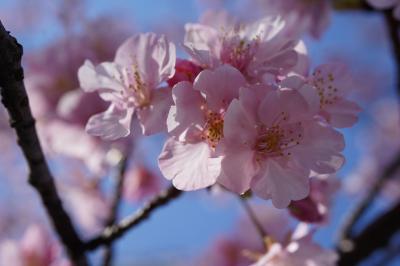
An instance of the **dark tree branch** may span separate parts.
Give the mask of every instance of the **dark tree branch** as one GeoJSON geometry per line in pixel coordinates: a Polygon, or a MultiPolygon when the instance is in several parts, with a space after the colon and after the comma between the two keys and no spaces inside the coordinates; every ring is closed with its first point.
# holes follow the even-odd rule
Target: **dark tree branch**
{"type": "Polygon", "coordinates": [[[88,265],[84,252],[83,245],[68,215],[64,209],[56,189],[54,181],[47,164],[42,150],[39,141],[35,127],[35,121],[32,116],[27,95],[23,81],[24,77],[21,61],[23,50],[22,46],[5,29],[0,20],[0,82],[2,102],[7,109],[10,117],[10,126],[15,129],[18,139],[18,143],[22,150],[30,169],[29,180],[30,184],[36,189],[39,194],[56,231],[71,259],[77,266],[84,265],[88,265]]]}
{"type": "Polygon", "coordinates": [[[384,11],[384,15],[387,27],[388,32],[391,42],[393,56],[395,60],[396,76],[396,90],[399,98],[400,96],[400,50],[399,29],[399,23],[393,16],[392,10],[386,10],[388,11],[384,11]]]}
{"type": "Polygon", "coordinates": [[[152,199],[141,209],[131,216],[125,218],[118,224],[113,225],[108,227],[98,236],[90,240],[86,244],[86,250],[93,250],[97,248],[102,245],[106,245],[121,237],[129,230],[135,226],[146,220],[151,215],[153,211],[167,204],[182,194],[182,191],[178,190],[171,186],[152,199]]]}
{"type": "Polygon", "coordinates": [[[333,4],[333,8],[340,11],[374,11],[374,9],[364,0],[334,0],[332,6],[333,4]]]}
{"type": "MultiPolygon", "coordinates": [[[[350,215],[344,224],[341,234],[338,247],[341,257],[339,265],[354,265],[370,255],[376,249],[385,245],[395,231],[399,230],[399,226],[393,226],[399,219],[399,204],[393,209],[397,211],[397,215],[390,212],[378,218],[365,229],[359,236],[355,236],[353,231],[356,224],[373,202],[376,197],[386,183],[395,173],[400,167],[400,150],[384,170],[381,177],[377,181],[367,195],[350,215]],[[378,232],[382,229],[382,233],[378,232]]],[[[386,10],[381,12],[383,13],[387,27],[389,38],[391,40],[393,56],[395,60],[396,76],[396,92],[400,98],[400,54],[399,23],[393,16],[392,10],[386,10]]]]}
{"type": "Polygon", "coordinates": [[[349,217],[346,220],[343,226],[339,241],[339,250],[342,250],[343,252],[351,250],[357,244],[353,238],[352,240],[354,227],[358,221],[363,215],[373,202],[377,194],[381,191],[382,187],[386,184],[386,181],[390,179],[400,167],[400,150],[392,160],[383,171],[382,175],[376,182],[365,198],[363,199],[353,212],[351,212],[349,217]]]}
{"type": "Polygon", "coordinates": [[[394,244],[393,246],[390,242],[389,245],[385,250],[385,253],[383,257],[380,260],[373,264],[375,266],[390,265],[391,262],[400,256],[400,245],[398,244],[394,244]]]}
{"type": "Polygon", "coordinates": [[[356,265],[370,255],[375,251],[386,246],[393,235],[400,230],[400,201],[397,204],[384,214],[377,218],[358,235],[359,236],[354,237],[353,242],[355,243],[354,248],[350,252],[346,252],[342,250],[339,250],[340,258],[337,266],[352,266],[356,265]]]}
{"type": "MultiPolygon", "coordinates": [[[[356,209],[349,217],[345,223],[342,233],[340,245],[344,249],[352,248],[352,243],[348,241],[351,237],[351,232],[355,224],[358,220],[364,213],[373,201],[375,197],[379,192],[385,183],[387,179],[391,177],[398,168],[400,164],[400,151],[391,163],[387,167],[384,171],[382,177],[378,179],[376,183],[365,199],[364,199],[356,209]]],[[[396,76],[396,90],[399,97],[400,97],[400,46],[399,33],[398,31],[400,23],[393,17],[392,10],[385,10],[383,12],[387,27],[389,37],[391,41],[392,47],[392,52],[395,60],[396,76]]]]}
{"type": "MultiPolygon", "coordinates": [[[[112,226],[116,221],[118,217],[118,214],[122,197],[124,181],[129,158],[129,154],[128,156],[124,156],[121,160],[118,165],[118,172],[116,177],[117,181],[116,185],[113,199],[112,199],[110,216],[106,224],[108,226],[112,226]]],[[[110,243],[106,244],[104,255],[103,264],[104,266],[108,266],[112,264],[112,261],[114,253],[111,241],[110,243]]]]}

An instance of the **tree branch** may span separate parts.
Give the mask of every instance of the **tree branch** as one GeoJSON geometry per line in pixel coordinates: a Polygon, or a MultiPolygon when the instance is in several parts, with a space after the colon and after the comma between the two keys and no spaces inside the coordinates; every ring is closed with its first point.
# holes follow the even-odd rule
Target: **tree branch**
{"type": "Polygon", "coordinates": [[[18,139],[18,143],[22,150],[30,169],[29,181],[39,194],[50,218],[60,239],[73,262],[78,266],[88,265],[84,252],[83,245],[68,215],[64,209],[61,201],[57,192],[53,178],[50,172],[40,145],[35,126],[35,121],[32,116],[27,95],[23,81],[24,77],[21,61],[23,50],[22,46],[5,29],[0,20],[0,82],[2,102],[7,109],[10,117],[10,126],[15,129],[18,139]]]}
{"type": "Polygon", "coordinates": [[[392,10],[386,10],[385,12],[384,10],[384,15],[386,23],[389,36],[391,41],[392,51],[395,60],[396,76],[397,74],[396,81],[396,90],[399,98],[400,96],[400,51],[399,28],[399,23],[393,16],[392,10]]]}
{"type": "Polygon", "coordinates": [[[337,266],[353,266],[365,259],[375,251],[386,246],[391,238],[396,232],[400,230],[400,201],[396,205],[387,212],[376,219],[356,237],[353,240],[354,244],[354,248],[350,252],[346,252],[342,250],[339,250],[340,258],[337,266]]]}
{"type": "Polygon", "coordinates": [[[97,248],[102,245],[106,245],[121,237],[130,229],[144,221],[151,215],[153,211],[167,204],[182,194],[182,191],[178,190],[171,186],[152,199],[141,209],[131,216],[125,218],[118,224],[113,225],[108,227],[98,236],[88,241],[85,246],[85,250],[93,250],[97,248]]]}
{"type": "Polygon", "coordinates": [[[268,250],[268,242],[267,244],[268,235],[266,231],[265,231],[263,227],[260,223],[256,215],[248,202],[248,200],[247,199],[240,196],[239,195],[239,199],[250,220],[253,224],[254,225],[256,230],[262,241],[265,250],[268,250]]]}
{"type": "Polygon", "coordinates": [[[346,220],[343,226],[339,241],[338,249],[344,252],[349,251],[354,248],[355,243],[356,244],[354,239],[352,239],[353,235],[353,231],[354,227],[357,222],[363,215],[370,206],[379,192],[386,183],[386,181],[390,179],[400,167],[400,150],[393,159],[387,166],[384,170],[381,177],[377,181],[367,195],[350,215],[346,220]]]}
{"type": "MultiPolygon", "coordinates": [[[[118,172],[116,177],[117,183],[115,188],[114,197],[112,201],[111,207],[111,211],[110,216],[106,224],[107,226],[111,226],[115,223],[117,219],[123,191],[123,186],[125,177],[125,173],[128,165],[129,155],[122,158],[118,165],[118,172]]],[[[114,252],[113,251],[112,242],[106,244],[104,255],[103,264],[105,266],[111,265],[113,257],[114,252]]]]}
{"type": "Polygon", "coordinates": [[[335,0],[332,5],[335,10],[342,11],[354,11],[358,10],[365,11],[374,11],[374,9],[370,6],[368,4],[365,0],[335,0]]]}

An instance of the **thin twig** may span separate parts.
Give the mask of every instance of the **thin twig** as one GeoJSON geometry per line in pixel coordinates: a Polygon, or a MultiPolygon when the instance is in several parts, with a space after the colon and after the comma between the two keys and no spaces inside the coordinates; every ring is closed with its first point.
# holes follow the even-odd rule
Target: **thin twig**
{"type": "Polygon", "coordinates": [[[377,218],[371,223],[357,236],[353,240],[355,244],[353,249],[348,252],[342,251],[344,250],[339,250],[340,260],[339,258],[338,266],[353,266],[357,264],[365,259],[375,251],[386,246],[391,238],[400,230],[400,201],[397,204],[384,214],[377,218]]]}
{"type": "Polygon", "coordinates": [[[268,237],[268,235],[266,231],[265,231],[263,227],[260,223],[257,217],[249,204],[247,199],[244,198],[239,196],[239,199],[241,203],[249,218],[255,227],[261,239],[265,249],[266,251],[269,248],[266,241],[268,237]]]}
{"type": "MultiPolygon", "coordinates": [[[[116,177],[117,183],[115,189],[114,196],[112,200],[110,216],[106,224],[108,226],[112,226],[116,221],[118,217],[118,214],[122,197],[124,181],[129,158],[131,156],[127,155],[122,158],[118,164],[118,171],[116,177]]],[[[103,266],[107,266],[111,265],[114,253],[112,243],[108,243],[105,247],[103,262],[103,266]]]]}
{"type": "Polygon", "coordinates": [[[118,224],[113,225],[108,227],[98,236],[88,241],[85,246],[85,250],[93,250],[99,247],[99,246],[108,244],[121,237],[129,230],[147,219],[153,212],[155,210],[167,204],[182,194],[182,191],[178,190],[172,186],[171,186],[149,201],[143,208],[139,210],[134,214],[125,218],[118,224]]]}
{"type": "Polygon", "coordinates": [[[384,15],[386,23],[389,36],[391,41],[392,51],[395,60],[396,76],[396,89],[398,97],[400,98],[400,50],[399,29],[399,22],[393,16],[392,10],[386,10],[385,12],[384,10],[384,15]]]}
{"type": "Polygon", "coordinates": [[[24,77],[21,61],[23,50],[22,46],[5,29],[0,20],[0,82],[2,102],[7,109],[10,117],[10,126],[14,128],[18,139],[18,143],[22,150],[29,167],[29,182],[37,191],[58,235],[60,238],[72,262],[77,266],[89,265],[84,253],[83,245],[73,225],[69,216],[63,208],[62,203],[55,186],[54,179],[48,167],[41,147],[35,127],[35,121],[30,110],[28,98],[23,81],[24,77]]]}
{"type": "Polygon", "coordinates": [[[382,188],[386,183],[395,173],[400,167],[400,150],[392,160],[383,171],[382,175],[376,182],[372,188],[367,195],[350,215],[346,220],[342,228],[341,235],[339,241],[339,249],[343,251],[349,251],[354,248],[356,241],[352,239],[353,235],[353,231],[354,227],[358,221],[363,215],[366,211],[371,205],[375,198],[382,188]]]}

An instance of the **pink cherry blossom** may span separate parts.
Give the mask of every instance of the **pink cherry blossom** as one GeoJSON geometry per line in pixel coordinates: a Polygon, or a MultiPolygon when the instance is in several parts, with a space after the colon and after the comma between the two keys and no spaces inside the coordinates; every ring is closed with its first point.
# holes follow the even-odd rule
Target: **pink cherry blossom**
{"type": "Polygon", "coordinates": [[[108,218],[109,212],[109,204],[102,194],[100,189],[94,180],[89,180],[83,176],[78,176],[79,172],[74,174],[79,177],[59,185],[67,208],[70,211],[73,218],[80,226],[86,234],[92,234],[98,232],[103,229],[105,223],[108,218]]]}
{"type": "Polygon", "coordinates": [[[54,120],[42,125],[43,129],[42,138],[45,142],[48,150],[53,153],[69,157],[83,161],[87,167],[92,173],[99,174],[104,173],[105,169],[109,166],[106,161],[106,154],[109,147],[105,145],[98,140],[87,134],[85,132],[83,128],[66,122],[61,120],[54,120]]]}
{"type": "Polygon", "coordinates": [[[188,53],[198,64],[204,68],[214,68],[222,64],[229,64],[235,67],[251,80],[255,78],[258,79],[267,73],[274,74],[284,73],[290,70],[297,62],[297,54],[294,49],[298,41],[287,38],[282,33],[285,27],[285,23],[279,16],[268,16],[256,22],[247,24],[240,24],[223,12],[219,13],[208,13],[203,19],[201,23],[193,24],[185,24],[186,34],[184,44],[188,53]]]}
{"type": "Polygon", "coordinates": [[[339,182],[334,176],[326,175],[319,175],[310,179],[310,194],[305,198],[301,200],[297,201],[292,201],[288,207],[290,214],[298,219],[298,220],[309,223],[326,223],[328,219],[329,210],[331,203],[332,198],[334,193],[339,189],[339,182]]]}
{"type": "Polygon", "coordinates": [[[96,92],[86,94],[78,88],[79,84],[76,72],[86,57],[96,62],[111,59],[119,44],[127,35],[123,29],[108,17],[100,19],[76,22],[84,31],[80,32],[70,32],[67,37],[63,37],[59,40],[34,53],[28,53],[26,70],[27,75],[25,82],[28,92],[33,114],[37,121],[37,128],[40,133],[41,142],[46,152],[54,158],[60,155],[64,158],[71,158],[81,160],[93,174],[102,175],[110,165],[106,160],[106,153],[114,144],[101,142],[99,138],[88,135],[84,130],[86,123],[90,116],[107,108],[108,104],[99,97],[96,92]],[[109,31],[106,35],[105,27],[109,31]]]}
{"type": "Polygon", "coordinates": [[[312,241],[312,234],[305,232],[298,232],[299,230],[303,231],[302,227],[305,225],[300,225],[297,230],[293,233],[292,237],[288,243],[274,243],[264,255],[255,263],[250,266],[287,266],[291,265],[306,266],[316,265],[323,266],[335,266],[338,259],[338,255],[334,251],[325,249],[312,241]]]}
{"type": "Polygon", "coordinates": [[[134,168],[127,172],[125,178],[124,177],[123,194],[124,198],[128,200],[133,202],[141,200],[147,196],[156,194],[160,190],[161,186],[160,182],[159,177],[154,174],[151,170],[144,166],[141,165],[134,168]]]}
{"type": "MultiPolygon", "coordinates": [[[[395,99],[389,98],[385,98],[378,101],[372,106],[371,111],[372,122],[357,136],[359,149],[362,155],[358,163],[346,180],[345,189],[352,194],[361,195],[369,191],[381,175],[382,171],[397,155],[400,149],[399,104],[395,99]]],[[[400,183],[399,181],[400,171],[396,171],[391,179],[387,181],[382,191],[382,195],[387,199],[398,199],[400,196],[400,183]]]]}
{"type": "Polygon", "coordinates": [[[86,129],[89,134],[108,140],[114,140],[129,135],[132,117],[134,111],[141,123],[143,133],[148,135],[160,132],[165,128],[165,121],[170,106],[172,102],[169,88],[157,88],[160,84],[173,76],[175,60],[175,45],[169,42],[165,36],[158,36],[152,32],[133,36],[127,40],[118,48],[114,62],[105,62],[95,66],[90,61],[86,61],[78,71],[78,75],[82,89],[87,92],[99,91],[100,98],[111,103],[105,112],[92,116],[87,123],[86,129]]]}
{"type": "MultiPolygon", "coordinates": [[[[254,224],[247,215],[245,215],[240,217],[232,232],[228,236],[220,235],[199,259],[199,263],[194,265],[205,266],[211,265],[226,266],[247,266],[252,263],[265,251],[262,240],[254,224]]],[[[267,204],[264,203],[260,204],[252,204],[251,206],[255,214],[260,225],[268,235],[278,243],[285,243],[291,233],[290,222],[286,213],[282,210],[277,209],[267,204]]]]}
{"type": "Polygon", "coordinates": [[[225,155],[222,161],[222,175],[217,181],[234,192],[242,193],[250,189],[261,198],[272,199],[273,204],[279,208],[284,208],[293,200],[299,200],[305,198],[309,192],[309,183],[308,178],[311,170],[318,173],[333,173],[343,165],[344,159],[340,152],[344,149],[343,136],[323,121],[315,117],[314,113],[303,97],[297,90],[289,88],[267,89],[259,86],[258,90],[242,88],[239,100],[233,100],[226,113],[224,125],[224,141],[225,155]]]}
{"type": "Polygon", "coordinates": [[[265,1],[259,1],[260,5],[262,5],[264,12],[271,13],[276,12],[282,15],[287,23],[286,32],[291,35],[298,35],[308,31],[314,38],[319,38],[328,26],[330,21],[331,11],[331,0],[282,0],[278,1],[272,0],[267,0],[265,1]]]}
{"type": "Polygon", "coordinates": [[[234,232],[228,237],[218,237],[215,243],[206,253],[196,265],[203,266],[209,265],[244,266],[251,264],[251,266],[271,266],[280,265],[284,266],[301,265],[308,266],[315,265],[334,266],[338,258],[336,252],[323,248],[312,240],[314,232],[306,224],[300,223],[293,229],[287,215],[283,211],[264,204],[262,205],[252,205],[256,218],[260,225],[268,235],[269,244],[266,251],[262,240],[252,221],[246,216],[242,217],[236,227],[234,232]]]}
{"type": "Polygon", "coordinates": [[[216,149],[220,141],[223,137],[224,115],[229,104],[233,99],[238,97],[239,88],[245,85],[245,79],[238,70],[228,65],[223,65],[213,70],[203,70],[198,76],[193,84],[186,81],[181,82],[175,85],[173,89],[173,99],[176,105],[171,107],[168,117],[167,125],[168,131],[172,137],[167,141],[159,158],[159,166],[164,176],[173,182],[174,186],[182,190],[193,190],[203,188],[214,184],[220,172],[220,157],[217,152],[216,149]]]}
{"type": "Polygon", "coordinates": [[[31,225],[27,230],[20,241],[8,240],[1,243],[0,248],[0,265],[26,266],[68,266],[71,264],[61,256],[61,248],[44,230],[44,229],[37,225],[31,225]]]}
{"type": "MultiPolygon", "coordinates": [[[[28,86],[28,90],[34,91],[42,96],[48,109],[48,114],[53,114],[54,109],[57,107],[59,99],[68,91],[75,90],[79,87],[76,71],[85,59],[89,59],[94,62],[100,62],[106,60],[110,60],[113,56],[117,47],[127,36],[126,29],[122,28],[120,23],[117,23],[107,16],[104,16],[99,19],[93,19],[83,22],[79,22],[84,31],[70,33],[40,50],[33,53],[28,53],[26,59],[26,77],[34,81],[32,85],[28,86]]],[[[42,105],[33,105],[34,108],[38,108],[42,105]]],[[[65,14],[65,10],[61,11],[65,14]]]]}
{"type": "Polygon", "coordinates": [[[315,69],[312,75],[304,81],[312,86],[302,86],[303,84],[301,78],[293,76],[285,80],[285,86],[297,87],[306,99],[312,108],[317,110],[319,115],[325,118],[327,122],[334,127],[341,128],[351,127],[353,125],[358,121],[358,115],[361,110],[358,104],[347,99],[347,97],[355,88],[349,73],[343,65],[339,64],[326,64],[320,66],[315,69]]]}
{"type": "Polygon", "coordinates": [[[245,255],[244,257],[243,251],[247,248],[241,240],[237,239],[232,239],[220,237],[219,239],[214,240],[213,244],[199,260],[200,261],[194,265],[199,266],[207,266],[211,265],[226,266],[248,266],[251,261],[245,255]]]}
{"type": "Polygon", "coordinates": [[[384,9],[393,8],[393,14],[396,19],[400,20],[400,1],[398,0],[367,0],[368,3],[374,7],[378,9],[384,9]]]}

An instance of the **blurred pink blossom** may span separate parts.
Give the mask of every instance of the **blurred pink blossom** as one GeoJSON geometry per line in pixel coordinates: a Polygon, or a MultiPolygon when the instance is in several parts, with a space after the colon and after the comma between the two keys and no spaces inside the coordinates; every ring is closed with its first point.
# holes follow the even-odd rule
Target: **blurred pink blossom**
{"type": "Polygon", "coordinates": [[[73,218],[79,225],[85,234],[92,234],[102,230],[109,216],[109,203],[102,193],[97,180],[88,178],[78,171],[73,171],[74,177],[67,178],[64,182],[60,182],[58,186],[62,194],[61,194],[67,208],[70,212],[73,218]]]}
{"type": "MultiPolygon", "coordinates": [[[[400,130],[399,123],[400,119],[399,114],[399,105],[395,99],[385,98],[376,102],[371,110],[372,122],[359,136],[359,147],[362,155],[358,164],[346,180],[345,187],[347,191],[353,194],[363,193],[367,192],[376,181],[381,177],[382,171],[394,158],[400,151],[400,130]]],[[[400,183],[398,177],[400,173],[398,170],[383,188],[383,195],[390,199],[396,199],[400,198],[400,183]]]]}
{"type": "Polygon", "coordinates": [[[400,20],[400,1],[398,0],[367,0],[368,3],[374,7],[378,9],[386,9],[393,8],[393,14],[396,19],[400,20]]]}
{"type": "Polygon", "coordinates": [[[67,260],[62,257],[61,248],[55,240],[53,240],[39,225],[31,225],[25,232],[23,236],[19,241],[11,240],[5,240],[0,245],[0,265],[26,266],[69,266],[70,264],[67,260]]]}
{"type": "MultiPolygon", "coordinates": [[[[330,0],[278,0],[280,1],[272,0],[256,0],[254,1],[249,1],[248,6],[251,10],[257,10],[258,16],[264,16],[270,14],[280,14],[286,22],[285,33],[294,36],[299,36],[308,31],[314,38],[320,38],[323,32],[325,31],[329,24],[332,10],[330,0]]],[[[245,8],[244,10],[249,10],[245,8]]]]}
{"type": "Polygon", "coordinates": [[[335,266],[338,259],[338,255],[334,251],[325,249],[311,240],[313,235],[301,228],[305,225],[300,225],[292,235],[291,239],[286,243],[276,243],[272,244],[267,252],[255,263],[250,266],[286,266],[290,265],[303,266],[317,265],[330,266],[335,266]],[[298,232],[303,231],[305,232],[298,232]]]}
{"type": "Polygon", "coordinates": [[[156,194],[161,188],[160,179],[158,176],[145,166],[139,165],[129,170],[126,174],[124,180],[123,191],[123,195],[126,200],[134,202],[142,200],[147,196],[156,194]]]}
{"type": "Polygon", "coordinates": [[[305,198],[301,200],[297,201],[292,201],[288,207],[290,214],[298,219],[298,220],[309,223],[326,223],[328,220],[329,211],[331,203],[334,193],[338,190],[340,185],[338,180],[335,176],[325,175],[318,175],[310,179],[310,194],[305,198]]]}

